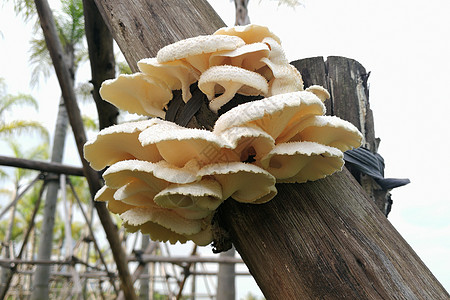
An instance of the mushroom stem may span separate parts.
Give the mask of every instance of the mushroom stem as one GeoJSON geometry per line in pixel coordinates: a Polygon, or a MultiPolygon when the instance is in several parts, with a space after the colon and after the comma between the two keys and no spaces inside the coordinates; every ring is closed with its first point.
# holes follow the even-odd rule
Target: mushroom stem
{"type": "Polygon", "coordinates": [[[231,100],[235,95],[238,90],[242,87],[242,83],[229,81],[229,84],[222,95],[219,96],[210,100],[209,108],[215,113],[217,113],[220,108],[231,100]]]}

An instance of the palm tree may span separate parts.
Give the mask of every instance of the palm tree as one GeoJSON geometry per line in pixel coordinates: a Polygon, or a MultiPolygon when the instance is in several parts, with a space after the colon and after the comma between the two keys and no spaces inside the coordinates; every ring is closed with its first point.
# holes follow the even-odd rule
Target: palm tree
{"type": "Polygon", "coordinates": [[[35,132],[48,141],[49,136],[46,128],[36,121],[26,120],[17,120],[8,121],[6,120],[7,114],[11,113],[14,109],[18,107],[23,105],[37,109],[38,109],[38,104],[36,100],[31,96],[26,94],[20,94],[12,95],[7,93],[7,88],[3,78],[0,78],[0,137],[8,137],[16,135],[25,132],[35,132]]]}
{"type": "MultiPolygon", "coordinates": [[[[72,85],[74,83],[76,70],[80,61],[87,58],[86,53],[82,46],[82,40],[84,36],[84,28],[82,0],[62,0],[62,14],[57,14],[55,19],[61,43],[64,50],[64,57],[66,64],[71,71],[72,81],[72,85]]],[[[52,241],[57,197],[59,186],[59,182],[49,182],[45,201],[41,240],[39,247],[38,259],[50,259],[52,250],[52,244],[47,241],[52,241]]],[[[67,130],[69,120],[63,101],[61,98],[58,113],[51,158],[51,162],[61,162],[62,160],[67,130]]],[[[34,292],[31,299],[43,299],[48,298],[49,294],[48,285],[49,287],[50,270],[49,266],[41,265],[36,268],[35,276],[33,282],[34,292]]],[[[32,41],[33,54],[30,59],[35,62],[42,61],[42,56],[49,57],[48,51],[43,46],[45,45],[43,36],[32,41]]],[[[42,68],[36,68],[35,72],[43,72],[42,68]]]]}

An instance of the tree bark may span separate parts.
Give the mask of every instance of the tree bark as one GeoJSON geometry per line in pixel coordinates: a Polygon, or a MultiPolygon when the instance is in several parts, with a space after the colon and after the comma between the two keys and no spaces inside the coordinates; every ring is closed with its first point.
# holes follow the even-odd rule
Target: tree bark
{"type": "MultiPolygon", "coordinates": [[[[358,62],[354,60],[342,57],[335,57],[331,56],[325,62],[323,57],[316,57],[297,60],[291,63],[301,72],[305,86],[320,85],[324,87],[330,92],[331,96],[325,103],[327,110],[327,115],[335,115],[354,124],[364,135],[365,142],[364,146],[373,153],[377,153],[378,147],[380,140],[375,137],[374,122],[373,114],[369,102],[369,91],[367,83],[370,72],[366,72],[365,68],[358,62]]],[[[391,203],[389,191],[380,187],[374,179],[347,165],[347,166],[355,178],[363,187],[370,199],[375,202],[385,216],[389,214],[391,203]]]]}
{"type": "Polygon", "coordinates": [[[117,123],[117,117],[119,113],[118,108],[102,99],[99,92],[102,82],[115,77],[115,62],[113,46],[113,39],[109,30],[103,20],[93,0],[83,0],[84,15],[85,21],[85,30],[88,46],[91,70],[93,89],[92,94],[97,107],[99,122],[99,128],[102,129],[108,127],[117,123]]]}
{"type": "Polygon", "coordinates": [[[95,0],[98,8],[113,36],[125,57],[133,72],[138,72],[137,63],[140,59],[150,57],[156,56],[157,51],[164,46],[182,39],[202,34],[211,34],[217,29],[225,25],[218,15],[211,7],[207,1],[201,0],[194,0],[186,1],[176,0],[166,1],[162,0],[144,1],[128,1],[112,0],[108,1],[100,0],[95,0]]]}
{"type": "MultiPolygon", "coordinates": [[[[91,195],[94,196],[97,191],[101,188],[101,182],[98,173],[91,169],[88,164],[83,155],[83,148],[86,138],[80,112],[71,82],[71,74],[63,59],[64,55],[58,37],[55,24],[47,1],[43,0],[35,0],[35,2],[41,26],[43,30],[46,42],[57,76],[62,92],[66,108],[68,112],[70,124],[74,134],[78,151],[89,186],[91,195]]],[[[104,202],[96,202],[95,206],[111,247],[121,281],[121,287],[128,299],[136,299],[136,295],[133,286],[127,263],[124,259],[125,255],[118,235],[116,226],[112,221],[104,202]]]]}
{"type": "MultiPolygon", "coordinates": [[[[220,208],[218,215],[219,223],[229,232],[231,240],[243,258],[267,299],[446,299],[450,297],[406,242],[390,224],[346,170],[324,179],[303,184],[278,184],[278,197],[264,205],[244,205],[229,199],[220,208]]],[[[175,36],[179,39],[212,32],[222,25],[213,14],[196,15],[199,24],[208,24],[208,28],[190,26],[191,13],[170,14],[183,4],[175,0],[169,5],[160,1],[134,1],[127,4],[126,10],[118,0],[108,2],[97,0],[101,12],[129,63],[134,67],[139,59],[155,55],[158,48],[173,41],[168,33],[185,31],[175,36]],[[151,40],[144,39],[156,25],[159,29],[159,36],[154,30],[151,40]]],[[[201,1],[184,1],[189,6],[196,9],[201,1]]]]}
{"type": "Polygon", "coordinates": [[[235,25],[245,25],[250,24],[250,19],[248,13],[248,4],[249,0],[234,0],[235,8],[235,25]]]}
{"type": "MultiPolygon", "coordinates": [[[[217,290],[217,300],[232,300],[236,299],[235,290],[235,264],[219,264],[218,274],[217,279],[218,283],[217,290]]],[[[226,257],[230,257],[235,258],[235,250],[232,246],[232,248],[225,252],[220,253],[220,258],[226,257]]]]}
{"type": "MultiPolygon", "coordinates": [[[[46,195],[44,205],[44,216],[41,231],[38,253],[38,259],[44,260],[51,258],[53,243],[53,231],[55,220],[56,209],[59,186],[59,182],[56,180],[49,180],[46,186],[46,195]]],[[[51,162],[56,163],[61,163],[62,161],[68,124],[68,116],[64,104],[63,99],[60,100],[54,134],[51,158],[51,162]]],[[[33,280],[33,291],[31,299],[44,299],[49,298],[50,265],[38,265],[36,269],[33,280]]]]}
{"type": "Polygon", "coordinates": [[[448,294],[410,247],[364,193],[348,172],[344,171],[324,179],[303,184],[277,184],[278,196],[268,203],[261,205],[243,205],[227,199],[219,213],[223,225],[230,230],[231,239],[244,260],[267,299],[448,299],[448,294]]]}

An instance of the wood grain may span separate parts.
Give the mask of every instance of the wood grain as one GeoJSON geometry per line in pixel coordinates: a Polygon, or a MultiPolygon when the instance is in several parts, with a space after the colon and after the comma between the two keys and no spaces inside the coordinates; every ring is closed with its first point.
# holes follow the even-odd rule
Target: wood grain
{"type": "Polygon", "coordinates": [[[229,229],[230,237],[267,299],[448,299],[449,295],[438,282],[411,248],[373,203],[366,197],[364,192],[347,170],[318,181],[301,184],[277,184],[279,194],[267,204],[259,205],[245,205],[228,199],[220,209],[219,214],[222,226],[229,229]]]}
{"type": "Polygon", "coordinates": [[[219,28],[225,26],[224,22],[220,18],[207,1],[199,0],[184,1],[178,0],[126,1],[115,0],[105,1],[96,0],[100,12],[105,20],[109,20],[107,23],[114,37],[132,70],[137,71],[137,61],[143,58],[156,56],[157,51],[165,45],[190,37],[205,34],[210,34],[219,28]]]}

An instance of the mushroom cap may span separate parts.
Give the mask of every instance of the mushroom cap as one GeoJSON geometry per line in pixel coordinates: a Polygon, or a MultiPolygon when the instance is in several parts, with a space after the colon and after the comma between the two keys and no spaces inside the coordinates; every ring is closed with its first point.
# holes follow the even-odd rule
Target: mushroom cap
{"type": "Polygon", "coordinates": [[[363,140],[363,136],[355,126],[349,122],[341,119],[335,116],[312,116],[302,121],[289,132],[277,139],[277,143],[282,143],[288,141],[310,141],[337,148],[343,152],[361,146],[363,140]]]}
{"type": "Polygon", "coordinates": [[[228,146],[225,141],[210,131],[199,129],[181,127],[173,123],[166,121],[148,128],[139,135],[139,140],[144,147],[156,147],[163,158],[169,163],[179,167],[183,166],[189,161],[196,160],[201,164],[206,164],[221,156],[221,149],[228,146]]]}
{"type": "Polygon", "coordinates": [[[279,135],[287,128],[296,124],[302,119],[312,115],[323,115],[325,112],[325,107],[320,99],[310,92],[301,91],[299,92],[287,93],[273,96],[259,100],[238,105],[220,116],[215,124],[213,132],[219,134],[227,129],[232,127],[243,126],[249,124],[254,124],[266,132],[276,140],[279,135]]]}
{"type": "Polygon", "coordinates": [[[157,61],[157,58],[146,58],[139,61],[138,64],[139,69],[145,74],[151,77],[155,77],[163,81],[172,90],[182,90],[182,96],[185,103],[191,98],[191,94],[189,88],[191,84],[197,81],[199,76],[196,72],[191,66],[184,62],[179,60],[162,64],[157,61]]]}
{"type": "Polygon", "coordinates": [[[115,163],[107,169],[103,175],[105,183],[108,187],[118,189],[134,180],[139,180],[144,182],[155,191],[160,191],[165,188],[171,183],[176,183],[183,184],[193,182],[199,178],[196,173],[196,171],[191,165],[184,168],[178,168],[164,161],[162,161],[155,163],[137,160],[126,160],[115,163]]]}
{"type": "Polygon", "coordinates": [[[215,53],[211,54],[209,61],[210,66],[225,65],[230,65],[240,67],[252,71],[258,70],[266,64],[260,61],[264,57],[268,57],[269,53],[269,48],[267,44],[263,43],[253,43],[251,44],[246,44],[234,50],[222,51],[215,53]]]}
{"type": "Polygon", "coordinates": [[[151,208],[157,208],[157,206],[153,200],[154,196],[160,191],[160,186],[150,186],[145,182],[136,178],[134,178],[126,184],[117,189],[113,196],[115,200],[120,201],[129,205],[136,206],[151,208]]]}
{"type": "Polygon", "coordinates": [[[303,91],[303,81],[301,75],[297,69],[289,64],[278,68],[278,73],[284,72],[282,76],[277,77],[273,77],[269,82],[269,95],[274,95],[287,93],[299,91],[303,91]]]}
{"type": "Polygon", "coordinates": [[[166,113],[162,110],[173,97],[172,92],[166,84],[154,77],[150,77],[142,73],[129,74],[120,74],[117,78],[104,81],[100,89],[100,94],[103,99],[111,103],[117,107],[132,113],[148,116],[164,118],[165,114],[166,113]]]}
{"type": "MultiPolygon", "coordinates": [[[[156,197],[164,190],[161,191],[154,187],[148,185],[144,182],[140,180],[132,180],[132,181],[118,189],[116,191],[113,196],[116,201],[125,203],[132,208],[137,206],[155,209],[167,208],[167,206],[158,205],[155,201],[156,197]]],[[[188,219],[201,219],[206,217],[211,212],[204,209],[199,209],[196,207],[190,208],[186,208],[179,206],[172,206],[170,210],[171,212],[188,219]]],[[[166,189],[172,186],[170,184],[166,189]]],[[[220,188],[218,192],[221,192],[220,188]]]]}
{"type": "Polygon", "coordinates": [[[178,215],[167,209],[153,209],[140,207],[136,207],[125,212],[120,215],[121,219],[128,224],[133,226],[137,226],[141,225],[150,221],[160,225],[176,233],[183,235],[188,235],[195,234],[200,232],[202,228],[202,220],[200,219],[198,220],[186,219],[178,215]]]}
{"type": "Polygon", "coordinates": [[[323,101],[323,102],[331,97],[329,93],[326,89],[321,86],[317,85],[312,85],[305,89],[307,91],[314,93],[317,97],[323,101]]]}
{"type": "Polygon", "coordinates": [[[336,148],[327,146],[312,142],[290,142],[276,145],[271,152],[261,159],[260,163],[262,167],[274,176],[278,182],[295,183],[300,183],[308,181],[312,181],[323,178],[336,172],[341,170],[344,163],[343,158],[343,153],[336,148]]]}
{"type": "Polygon", "coordinates": [[[245,203],[253,203],[257,204],[269,201],[271,199],[276,195],[275,183],[275,179],[270,173],[255,165],[238,162],[231,162],[229,163],[221,163],[208,165],[199,170],[198,174],[203,177],[206,176],[211,176],[221,184],[222,188],[222,198],[225,199],[231,197],[237,201],[245,203]]]}
{"type": "MultiPolygon", "coordinates": [[[[141,225],[135,226],[124,223],[124,226],[128,232],[135,232],[139,230],[144,234],[148,234],[152,240],[156,241],[167,242],[174,244],[178,242],[186,244],[187,240],[191,240],[195,243],[200,246],[205,246],[212,242],[213,238],[210,224],[207,226],[204,225],[205,228],[200,231],[199,233],[191,235],[182,235],[174,232],[156,223],[150,221],[141,225]]],[[[203,223],[207,223],[204,220],[203,223]]]]}
{"type": "Polygon", "coordinates": [[[258,160],[267,154],[274,147],[275,143],[274,139],[262,129],[254,125],[250,124],[248,126],[230,127],[219,134],[224,139],[231,145],[230,149],[224,149],[223,152],[227,159],[226,161],[239,161],[244,162],[250,159],[258,160]]]}
{"type": "Polygon", "coordinates": [[[223,201],[221,185],[215,180],[211,178],[203,178],[202,180],[186,184],[172,184],[163,190],[154,197],[154,200],[159,206],[172,209],[177,208],[184,208],[194,210],[200,210],[210,212],[216,209],[223,201]]]}
{"type": "Polygon", "coordinates": [[[253,24],[243,26],[224,27],[217,30],[213,35],[222,35],[237,36],[244,40],[246,44],[256,43],[257,42],[261,42],[264,38],[269,37],[281,44],[279,37],[274,34],[265,26],[253,24]]]}
{"type": "Polygon", "coordinates": [[[84,146],[84,156],[88,162],[89,161],[92,168],[96,170],[100,170],[117,162],[123,160],[136,159],[154,162],[161,160],[162,158],[156,148],[144,147],[141,145],[138,139],[139,134],[145,129],[160,122],[162,120],[156,119],[142,121],[122,123],[122,124],[110,126],[100,131],[94,139],[87,142],[84,146]]]}
{"type": "MultiPolygon", "coordinates": [[[[269,61],[274,65],[285,65],[289,64],[289,60],[288,60],[284,51],[284,50],[279,42],[275,39],[271,37],[265,37],[261,42],[265,43],[269,48],[270,50],[268,58],[263,59],[261,59],[265,61],[269,61]]],[[[274,73],[274,77],[278,75],[274,73]]]]}
{"type": "Polygon", "coordinates": [[[150,221],[140,225],[131,225],[125,222],[123,225],[127,232],[131,232],[131,233],[139,231],[143,234],[149,235],[150,239],[154,241],[169,242],[172,244],[176,244],[178,242],[183,243],[187,243],[188,238],[183,235],[174,232],[154,222],[150,221]]]}
{"type": "Polygon", "coordinates": [[[125,203],[121,201],[118,201],[114,199],[114,194],[116,191],[115,189],[111,189],[105,185],[103,187],[98,190],[94,198],[95,201],[106,202],[107,202],[107,207],[109,211],[116,214],[120,214],[130,209],[134,208],[134,206],[125,203]]]}
{"type": "Polygon", "coordinates": [[[231,100],[235,95],[237,93],[245,95],[265,95],[268,91],[268,84],[265,78],[259,74],[242,68],[227,65],[225,66],[213,66],[201,74],[198,84],[199,89],[207,96],[210,101],[210,109],[216,113],[219,109],[219,108],[231,100]],[[224,93],[216,98],[215,94],[224,93]]]}
{"type": "Polygon", "coordinates": [[[176,60],[184,60],[201,73],[209,67],[209,56],[214,52],[228,50],[233,50],[245,44],[244,41],[240,38],[236,36],[210,35],[203,35],[182,40],[166,46],[160,49],[157,54],[157,61],[160,63],[164,63],[176,60]]]}

